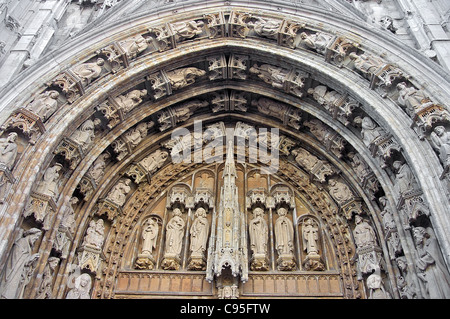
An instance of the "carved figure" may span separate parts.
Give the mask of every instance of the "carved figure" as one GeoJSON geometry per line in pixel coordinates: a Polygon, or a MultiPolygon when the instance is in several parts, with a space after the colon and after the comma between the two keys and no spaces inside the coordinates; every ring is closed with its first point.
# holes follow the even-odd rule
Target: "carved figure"
{"type": "Polygon", "coordinates": [[[205,75],[206,71],[193,67],[189,67],[183,68],[167,72],[167,76],[173,90],[177,90],[185,87],[195,83],[196,78],[205,75]]]}
{"type": "Polygon", "coordinates": [[[146,123],[140,123],[134,128],[127,131],[124,135],[126,142],[130,143],[131,147],[133,148],[137,146],[147,135],[150,128],[153,127],[154,123],[153,121],[146,123]]]}
{"type": "Polygon", "coordinates": [[[58,106],[58,100],[60,93],[54,90],[50,90],[45,92],[41,94],[27,106],[27,110],[28,109],[40,117],[42,122],[46,121],[56,110],[58,106]]]}
{"type": "Polygon", "coordinates": [[[43,178],[38,184],[36,190],[36,192],[55,198],[58,194],[58,180],[60,176],[59,171],[61,170],[62,166],[61,164],[57,163],[53,166],[48,168],[45,172],[43,178]]]}
{"type": "Polygon", "coordinates": [[[121,42],[120,43],[121,47],[123,48],[127,55],[129,59],[133,59],[137,57],[137,55],[146,50],[148,46],[148,42],[144,37],[140,36],[136,36],[121,42]]]}
{"type": "Polygon", "coordinates": [[[294,251],[294,233],[292,221],[286,216],[288,212],[284,207],[280,207],[277,212],[279,216],[275,224],[275,228],[276,248],[279,255],[292,255],[294,251]]]}
{"type": "Polygon", "coordinates": [[[362,126],[361,134],[364,144],[369,147],[376,139],[384,135],[385,134],[384,130],[375,123],[371,118],[366,116],[361,121],[361,128],[362,126]]]}
{"type": "Polygon", "coordinates": [[[399,161],[395,161],[393,164],[394,169],[396,170],[395,188],[399,193],[401,197],[408,193],[419,189],[418,185],[415,179],[414,175],[411,170],[407,164],[403,164],[399,161]]]}
{"type": "Polygon", "coordinates": [[[425,94],[422,90],[418,90],[413,87],[407,87],[407,84],[404,82],[400,82],[402,83],[397,84],[397,89],[399,93],[398,100],[397,100],[400,105],[406,108],[406,112],[411,116],[414,116],[416,110],[418,110],[424,107],[429,106],[433,104],[430,100],[425,94]]]}
{"type": "Polygon", "coordinates": [[[376,240],[376,236],[372,226],[370,226],[368,222],[358,215],[355,216],[355,221],[356,225],[353,231],[354,236],[356,245],[359,249],[360,248],[368,246],[377,246],[376,240]]]}
{"type": "Polygon", "coordinates": [[[257,20],[253,22],[252,21],[247,23],[247,26],[254,29],[255,32],[260,36],[270,38],[276,38],[280,24],[281,23],[273,20],[269,20],[258,17],[251,17],[257,20]]]}
{"type": "Polygon", "coordinates": [[[164,163],[168,157],[168,152],[166,151],[156,150],[156,151],[139,162],[150,174],[152,174],[158,170],[164,163]]]}
{"type": "Polygon", "coordinates": [[[17,133],[13,132],[12,132],[8,134],[8,137],[4,138],[0,138],[0,163],[2,163],[9,169],[7,170],[12,170],[13,167],[15,162],[18,151],[18,147],[16,141],[18,137],[17,133]]]}
{"type": "Polygon", "coordinates": [[[90,84],[94,79],[99,77],[102,71],[102,67],[104,64],[104,59],[100,58],[99,57],[95,63],[85,63],[75,67],[71,70],[81,79],[83,86],[86,86],[90,84]]]}
{"type": "Polygon", "coordinates": [[[182,217],[182,213],[180,209],[176,208],[173,211],[173,216],[167,224],[166,229],[166,236],[165,251],[165,255],[170,254],[175,256],[179,256],[182,246],[182,240],[184,235],[184,231],[185,223],[182,217]]]}
{"type": "Polygon", "coordinates": [[[56,268],[58,264],[60,259],[56,257],[50,257],[47,262],[47,264],[44,270],[41,281],[38,288],[36,299],[53,299],[52,290],[53,276],[55,269],[56,268]]]}
{"type": "Polygon", "coordinates": [[[108,153],[103,153],[98,157],[90,168],[87,173],[87,175],[94,179],[95,182],[98,186],[98,184],[100,180],[103,176],[105,167],[106,167],[106,160],[110,158],[110,154],[108,153]]]}
{"type": "Polygon", "coordinates": [[[303,250],[306,251],[307,255],[319,255],[319,229],[317,224],[312,218],[308,218],[304,221],[302,229],[303,246],[303,250]]]}
{"type": "Polygon", "coordinates": [[[126,195],[130,192],[131,188],[129,185],[130,185],[131,181],[130,179],[122,179],[115,185],[107,196],[106,199],[107,199],[121,207],[122,206],[123,206],[126,200],[126,195]]]}
{"type": "Polygon", "coordinates": [[[175,34],[176,35],[180,37],[180,40],[190,39],[196,37],[194,36],[200,35],[203,31],[202,29],[204,25],[204,21],[197,21],[191,20],[193,21],[172,23],[171,26],[175,34]]]}
{"type": "Polygon", "coordinates": [[[317,33],[308,35],[306,32],[301,32],[303,33],[300,33],[301,40],[301,44],[302,44],[308,48],[314,50],[319,53],[321,54],[325,54],[327,46],[330,41],[331,37],[319,32],[317,33]]]}
{"type": "Polygon", "coordinates": [[[95,135],[94,130],[95,132],[95,127],[101,123],[100,119],[95,119],[93,120],[89,119],[82,124],[72,135],[71,138],[74,142],[78,143],[83,150],[86,150],[92,143],[95,135]]]}
{"type": "Polygon", "coordinates": [[[366,282],[370,292],[369,293],[369,299],[391,299],[391,295],[387,292],[382,284],[382,280],[381,276],[376,273],[373,273],[368,277],[366,282]]]}
{"type": "Polygon", "coordinates": [[[134,90],[124,95],[120,95],[115,98],[114,99],[123,111],[124,113],[128,113],[129,112],[143,101],[143,99],[147,94],[147,90],[143,89],[145,90],[134,90]]]}
{"type": "Polygon", "coordinates": [[[289,70],[283,69],[272,65],[266,64],[259,66],[255,64],[254,66],[249,69],[250,73],[256,74],[260,79],[276,88],[283,89],[284,87],[284,83],[286,80],[288,73],[289,75],[289,70]]]}
{"type": "Polygon", "coordinates": [[[383,65],[383,61],[373,56],[368,54],[364,54],[358,55],[354,52],[351,52],[349,55],[350,59],[353,60],[355,68],[362,72],[366,77],[374,73],[383,65]]]}
{"type": "Polygon", "coordinates": [[[436,126],[433,131],[430,135],[431,139],[431,144],[438,153],[441,161],[446,168],[450,163],[450,133],[446,131],[446,129],[442,126],[436,126]]]}
{"type": "Polygon", "coordinates": [[[205,209],[199,207],[195,214],[196,217],[192,225],[190,230],[191,240],[190,246],[191,254],[198,255],[203,255],[206,250],[209,231],[209,223],[207,219],[205,209]]]}
{"type": "Polygon", "coordinates": [[[260,208],[255,208],[253,211],[254,218],[250,221],[249,225],[250,241],[250,246],[252,251],[254,255],[265,255],[267,252],[268,230],[267,224],[263,217],[264,211],[260,208]]]}
{"type": "Polygon", "coordinates": [[[415,240],[418,257],[416,261],[416,267],[419,272],[419,277],[424,283],[430,298],[433,299],[450,299],[450,275],[446,267],[437,242],[433,235],[432,231],[430,231],[422,227],[415,227],[413,230],[413,235],[415,240]]]}
{"type": "Polygon", "coordinates": [[[329,182],[330,187],[329,192],[332,197],[341,205],[355,198],[349,187],[345,184],[334,179],[330,179],[329,182]]]}
{"type": "Polygon", "coordinates": [[[104,239],[104,222],[101,218],[96,221],[92,220],[90,223],[85,235],[84,240],[82,245],[88,245],[99,248],[101,249],[103,245],[104,239]]]}
{"type": "Polygon", "coordinates": [[[92,285],[92,281],[91,276],[85,273],[80,275],[75,279],[75,284],[74,288],[69,291],[66,297],[66,299],[90,299],[90,290],[92,285]]]}
{"type": "Polygon", "coordinates": [[[3,272],[0,284],[0,295],[2,299],[19,299],[22,297],[24,288],[28,283],[34,270],[35,264],[40,256],[38,253],[33,254],[33,247],[35,243],[41,235],[42,231],[36,228],[30,228],[32,229],[20,233],[18,239],[15,241],[3,272]]]}
{"type": "Polygon", "coordinates": [[[143,242],[141,252],[142,255],[149,255],[151,256],[153,251],[156,247],[158,237],[159,229],[158,223],[156,219],[154,218],[149,218],[145,221],[142,232],[142,236],[143,242]]]}

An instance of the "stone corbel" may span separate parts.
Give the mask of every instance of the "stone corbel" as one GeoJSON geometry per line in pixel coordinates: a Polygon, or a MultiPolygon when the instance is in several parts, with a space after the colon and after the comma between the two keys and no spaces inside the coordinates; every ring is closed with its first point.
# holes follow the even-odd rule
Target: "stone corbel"
{"type": "Polygon", "coordinates": [[[227,66],[227,60],[224,54],[219,55],[207,57],[206,60],[208,64],[208,68],[209,74],[208,73],[209,80],[213,81],[216,80],[227,79],[228,77],[227,66]]]}
{"type": "Polygon", "coordinates": [[[95,183],[94,179],[86,175],[84,175],[81,179],[79,184],[78,184],[77,188],[84,197],[84,201],[89,201],[94,191],[97,187],[96,183],[95,183]]]}
{"type": "Polygon", "coordinates": [[[34,145],[40,136],[45,133],[46,129],[39,116],[28,110],[23,108],[17,108],[3,124],[0,128],[0,135],[4,133],[7,129],[12,128],[17,128],[21,130],[29,139],[30,144],[34,145]]]}
{"type": "Polygon", "coordinates": [[[108,220],[113,221],[116,217],[117,216],[122,214],[122,207],[117,204],[106,198],[99,200],[94,209],[95,213],[95,215],[100,216],[106,215],[104,216],[106,216],[108,220]]]}
{"type": "Polygon", "coordinates": [[[70,166],[69,166],[71,170],[75,169],[78,164],[84,156],[85,155],[83,151],[81,146],[70,138],[66,137],[64,137],[54,152],[55,155],[62,155],[66,161],[68,161],[70,166]]]}
{"type": "Polygon", "coordinates": [[[101,249],[95,246],[86,244],[79,248],[77,251],[78,264],[81,270],[85,270],[94,275],[97,274],[100,265],[102,260],[105,260],[106,257],[101,249]]]}
{"type": "Polygon", "coordinates": [[[247,209],[251,209],[254,205],[266,207],[267,192],[266,192],[265,188],[259,187],[261,188],[255,188],[250,190],[247,194],[246,200],[247,204],[247,209]]]}
{"type": "Polygon", "coordinates": [[[103,102],[96,107],[96,109],[102,113],[104,117],[108,120],[108,124],[107,125],[109,129],[113,128],[121,122],[123,121],[124,115],[123,111],[121,109],[114,100],[115,99],[108,98],[103,102]]]}
{"type": "Polygon", "coordinates": [[[294,50],[298,45],[299,40],[298,35],[302,29],[304,29],[307,24],[288,20],[284,20],[281,25],[278,35],[278,45],[288,47],[294,50]]]}
{"type": "Polygon", "coordinates": [[[56,213],[56,204],[52,197],[40,193],[32,192],[30,196],[31,197],[23,212],[23,216],[26,218],[32,216],[37,223],[42,224],[42,229],[46,230],[50,230],[51,220],[52,216],[56,213]]]}
{"type": "Polygon", "coordinates": [[[371,152],[372,158],[377,156],[382,160],[381,167],[386,168],[391,157],[396,153],[401,153],[401,147],[394,139],[389,133],[384,135],[376,138],[371,144],[369,148],[371,152]]]}
{"type": "Polygon", "coordinates": [[[203,18],[206,22],[206,31],[208,34],[209,38],[214,38],[225,37],[226,35],[226,23],[223,11],[218,13],[212,13],[203,15],[203,18]]]}
{"type": "Polygon", "coordinates": [[[129,62],[126,53],[122,47],[118,43],[114,42],[113,43],[95,52],[100,56],[104,56],[109,63],[111,67],[111,71],[114,73],[118,72],[121,68],[126,68],[129,66],[129,62]]]}
{"type": "Polygon", "coordinates": [[[166,208],[172,208],[175,206],[181,206],[186,207],[187,203],[188,205],[188,200],[191,196],[191,195],[187,188],[182,186],[174,186],[171,190],[170,194],[167,197],[166,208]]]}
{"type": "Polygon", "coordinates": [[[397,205],[397,210],[401,212],[402,216],[402,222],[405,229],[409,229],[411,224],[415,222],[417,218],[423,215],[428,217],[430,214],[429,209],[424,200],[422,190],[414,190],[400,196],[397,205]]]}
{"type": "Polygon", "coordinates": [[[171,95],[172,94],[172,90],[170,84],[170,82],[165,71],[162,70],[150,75],[146,79],[146,84],[149,88],[148,91],[155,100],[157,100],[165,96],[171,95]]]}
{"type": "Polygon", "coordinates": [[[355,52],[359,46],[359,44],[349,40],[343,37],[337,37],[331,41],[330,45],[326,48],[325,58],[326,62],[333,64],[339,67],[343,67],[343,63],[346,58],[351,52],[355,52]]]}
{"type": "Polygon", "coordinates": [[[421,140],[424,140],[429,133],[433,128],[434,123],[440,123],[444,122],[449,123],[450,121],[450,113],[442,106],[431,102],[425,104],[419,109],[415,109],[414,112],[413,122],[411,126],[416,132],[421,140]]]}
{"type": "Polygon", "coordinates": [[[363,202],[361,198],[354,198],[348,201],[339,206],[341,211],[347,219],[347,220],[351,220],[354,215],[360,215],[363,211],[363,202]]]}
{"type": "Polygon", "coordinates": [[[235,54],[231,54],[228,64],[228,77],[229,79],[233,79],[246,80],[248,75],[248,65],[249,57],[244,55],[235,54]]]}
{"type": "Polygon", "coordinates": [[[192,208],[199,204],[203,204],[207,205],[208,209],[210,209],[214,208],[214,197],[212,191],[208,188],[202,187],[198,187],[200,188],[196,188],[195,193],[193,200],[194,204],[192,208]]]}
{"type": "Polygon", "coordinates": [[[54,80],[47,84],[47,86],[55,86],[59,88],[64,94],[68,103],[72,103],[84,94],[84,88],[80,80],[75,74],[69,70],[67,70],[58,75],[54,80]]]}

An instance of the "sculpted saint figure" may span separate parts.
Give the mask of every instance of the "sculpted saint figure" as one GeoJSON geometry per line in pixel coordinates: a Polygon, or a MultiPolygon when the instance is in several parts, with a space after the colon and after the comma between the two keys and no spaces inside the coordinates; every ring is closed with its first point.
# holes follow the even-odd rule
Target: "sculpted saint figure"
{"type": "Polygon", "coordinates": [[[377,125],[371,118],[366,116],[362,119],[361,124],[362,127],[361,134],[363,141],[366,146],[370,146],[377,138],[384,135],[384,130],[377,125]]]}
{"type": "Polygon", "coordinates": [[[92,220],[89,225],[84,238],[83,245],[88,245],[96,247],[101,249],[103,245],[104,239],[104,222],[101,218],[96,221],[92,220]]]}
{"type": "Polygon", "coordinates": [[[66,299],[90,299],[90,291],[92,283],[92,280],[90,276],[86,273],[79,275],[75,280],[75,284],[74,288],[69,291],[66,297],[66,299]]]}
{"type": "Polygon", "coordinates": [[[370,291],[369,295],[369,299],[391,299],[390,295],[385,289],[382,283],[382,279],[381,276],[376,273],[373,273],[368,277],[366,282],[368,287],[370,291]]]}
{"type": "Polygon", "coordinates": [[[50,90],[41,94],[33,101],[27,106],[27,110],[28,109],[40,117],[42,122],[48,119],[56,110],[58,106],[58,102],[57,101],[60,93],[54,90],[50,90]]]}
{"type": "Polygon", "coordinates": [[[250,246],[252,251],[254,255],[262,255],[267,253],[268,229],[267,223],[264,219],[263,215],[264,213],[263,209],[259,208],[255,208],[253,212],[254,218],[250,221],[249,225],[250,241],[250,246]]]}
{"type": "Polygon", "coordinates": [[[367,246],[375,246],[377,245],[376,241],[376,237],[375,233],[373,229],[368,223],[368,222],[358,215],[356,215],[355,218],[356,227],[353,231],[354,236],[357,247],[360,248],[367,246]]]}
{"type": "Polygon", "coordinates": [[[318,247],[319,241],[319,229],[317,224],[312,218],[308,218],[304,221],[302,231],[303,245],[303,249],[306,251],[307,255],[319,255],[319,245],[318,247]]]}
{"type": "Polygon", "coordinates": [[[34,270],[34,266],[40,255],[38,254],[33,254],[33,247],[36,241],[38,240],[42,233],[41,229],[32,228],[24,232],[23,231],[19,234],[19,238],[15,241],[3,272],[0,284],[0,295],[2,299],[20,299],[22,296],[24,288],[28,283],[34,270]]]}
{"type": "Polygon", "coordinates": [[[94,135],[95,127],[101,123],[100,119],[97,119],[97,118],[93,120],[89,119],[86,121],[72,134],[71,139],[75,142],[79,144],[83,150],[86,150],[92,143],[94,139],[95,133],[94,135]]]}
{"type": "Polygon", "coordinates": [[[432,233],[433,232],[421,227],[415,227],[413,230],[413,235],[415,240],[418,257],[416,261],[416,266],[419,272],[419,277],[424,283],[430,298],[433,299],[450,299],[450,275],[446,267],[437,242],[432,233]]]}
{"type": "Polygon", "coordinates": [[[158,170],[164,163],[168,157],[168,152],[166,151],[156,150],[155,152],[143,159],[140,163],[150,174],[152,174],[158,170]]]}
{"type": "Polygon", "coordinates": [[[428,106],[434,104],[430,100],[424,93],[422,90],[418,90],[413,87],[408,88],[405,82],[400,82],[402,83],[397,84],[397,89],[399,93],[398,102],[400,105],[406,108],[406,112],[411,116],[414,116],[416,110],[419,110],[420,108],[428,106]]]}
{"type": "Polygon", "coordinates": [[[97,186],[100,180],[103,176],[105,167],[106,167],[106,160],[110,158],[110,154],[108,153],[103,153],[97,158],[89,170],[88,169],[87,175],[93,178],[97,186]]]}
{"type": "Polygon", "coordinates": [[[115,98],[114,99],[123,111],[124,113],[128,113],[129,112],[143,101],[143,99],[147,94],[147,90],[143,89],[145,90],[134,90],[124,95],[120,95],[115,98]]]}
{"type": "Polygon", "coordinates": [[[250,73],[256,74],[261,79],[265,82],[272,85],[273,87],[283,89],[286,78],[290,70],[283,69],[272,65],[266,64],[259,66],[255,64],[254,66],[249,69],[250,73]]]}
{"type": "Polygon", "coordinates": [[[209,231],[209,223],[207,219],[205,209],[200,207],[197,210],[195,214],[196,217],[191,227],[190,232],[191,238],[190,249],[192,254],[198,255],[202,255],[206,250],[207,243],[209,231]]]}
{"type": "Polygon", "coordinates": [[[157,220],[154,218],[148,218],[145,222],[143,227],[142,234],[143,243],[141,251],[142,256],[143,255],[152,255],[152,253],[154,248],[155,250],[157,241],[159,229],[157,220]]]}
{"type": "Polygon", "coordinates": [[[330,36],[324,35],[325,34],[319,32],[314,34],[308,35],[305,31],[300,34],[301,39],[301,43],[307,47],[308,48],[314,50],[320,54],[324,54],[326,50],[327,46],[327,45],[330,41],[330,36]]]}
{"type": "Polygon", "coordinates": [[[405,195],[407,193],[418,189],[418,185],[415,179],[414,175],[411,170],[407,164],[403,164],[399,161],[395,161],[393,164],[394,169],[396,170],[396,174],[395,187],[401,196],[405,195]]]}
{"type": "Polygon", "coordinates": [[[254,22],[250,22],[246,25],[253,28],[256,33],[260,36],[264,37],[271,38],[277,37],[278,30],[281,23],[273,20],[268,20],[258,17],[252,17],[256,19],[256,21],[254,22]]]}
{"type": "Polygon", "coordinates": [[[194,83],[196,78],[205,75],[206,71],[193,67],[188,67],[186,68],[182,68],[167,72],[167,76],[171,85],[172,89],[175,90],[183,88],[194,83]]]}
{"type": "Polygon", "coordinates": [[[383,63],[384,62],[380,59],[374,57],[374,56],[366,54],[358,55],[354,52],[353,52],[349,54],[350,59],[354,61],[354,64],[355,68],[362,72],[365,76],[367,76],[374,73],[380,68],[383,63]]]}
{"type": "Polygon", "coordinates": [[[102,67],[104,64],[104,59],[100,58],[94,63],[85,63],[75,67],[71,70],[81,79],[81,81],[84,87],[90,84],[92,80],[93,80],[98,77],[99,77],[102,71],[102,67]]]}
{"type": "Polygon", "coordinates": [[[173,211],[173,216],[169,222],[167,223],[166,230],[165,255],[170,254],[175,256],[179,256],[182,246],[182,241],[184,234],[185,223],[182,217],[182,213],[180,209],[176,208],[173,211]]]}
{"type": "Polygon", "coordinates": [[[106,198],[119,206],[123,206],[126,200],[126,195],[130,192],[131,188],[129,185],[130,185],[131,181],[130,179],[122,179],[116,184],[110,192],[106,198]]]}
{"type": "Polygon", "coordinates": [[[39,285],[38,291],[36,297],[36,299],[52,299],[52,286],[54,271],[58,264],[60,260],[59,258],[55,257],[50,257],[48,260],[42,276],[42,279],[39,285]]]}
{"type": "Polygon", "coordinates": [[[275,228],[276,248],[279,255],[292,255],[294,250],[294,242],[293,240],[294,236],[294,232],[293,225],[291,221],[287,216],[288,211],[284,207],[280,207],[277,212],[279,216],[275,224],[275,228]]]}
{"type": "Polygon", "coordinates": [[[330,187],[329,192],[332,197],[341,205],[346,202],[355,198],[349,187],[345,184],[334,179],[330,179],[329,182],[330,187]]]}
{"type": "Polygon", "coordinates": [[[440,159],[444,166],[448,166],[450,163],[449,158],[450,160],[450,133],[446,131],[446,129],[442,126],[436,126],[433,131],[430,135],[431,139],[431,143],[433,147],[438,153],[440,159]]]}
{"type": "Polygon", "coordinates": [[[45,172],[43,178],[38,184],[36,190],[36,192],[55,198],[58,194],[58,180],[60,176],[59,171],[61,170],[62,166],[61,164],[57,163],[53,166],[48,168],[45,172]]]}
{"type": "Polygon", "coordinates": [[[13,132],[12,132],[8,134],[8,137],[4,138],[0,138],[0,163],[2,163],[10,170],[11,170],[15,162],[16,157],[18,152],[17,145],[16,141],[18,137],[17,133],[13,132]]]}
{"type": "Polygon", "coordinates": [[[182,40],[194,38],[196,35],[200,35],[203,31],[202,29],[204,25],[204,21],[197,21],[191,20],[193,21],[185,22],[179,22],[170,24],[175,34],[179,36],[181,41],[182,40]]]}

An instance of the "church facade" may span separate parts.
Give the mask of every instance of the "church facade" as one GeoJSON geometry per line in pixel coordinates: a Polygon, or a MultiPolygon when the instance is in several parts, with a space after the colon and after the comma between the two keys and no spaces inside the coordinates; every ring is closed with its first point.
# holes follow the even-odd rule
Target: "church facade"
{"type": "Polygon", "coordinates": [[[401,0],[207,1],[27,1],[0,2],[3,24],[0,63],[0,148],[0,294],[3,299],[127,299],[172,298],[239,299],[265,298],[450,299],[450,66],[449,5],[444,1],[401,0]]]}

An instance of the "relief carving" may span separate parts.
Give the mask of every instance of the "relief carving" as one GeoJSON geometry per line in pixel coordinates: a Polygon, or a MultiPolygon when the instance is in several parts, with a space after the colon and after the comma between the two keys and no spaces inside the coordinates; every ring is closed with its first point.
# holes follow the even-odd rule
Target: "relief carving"
{"type": "Polygon", "coordinates": [[[34,113],[39,116],[42,122],[44,122],[57,110],[58,106],[58,99],[60,95],[58,91],[53,90],[49,90],[40,94],[40,95],[29,104],[28,104],[26,108],[34,113]]]}

